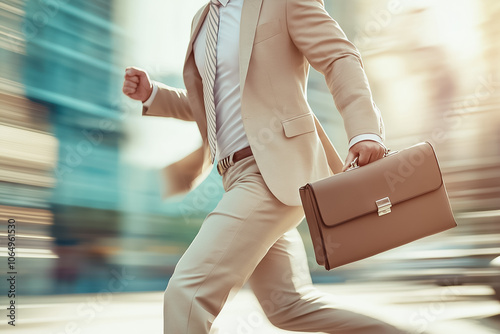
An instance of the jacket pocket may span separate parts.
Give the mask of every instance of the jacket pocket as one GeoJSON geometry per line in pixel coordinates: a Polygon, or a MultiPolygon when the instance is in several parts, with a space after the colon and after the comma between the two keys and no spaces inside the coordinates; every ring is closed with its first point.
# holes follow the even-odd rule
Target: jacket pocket
{"type": "Polygon", "coordinates": [[[312,113],[309,113],[301,115],[281,121],[284,131],[286,137],[293,137],[302,134],[315,131],[315,127],[314,118],[312,113]]]}
{"type": "Polygon", "coordinates": [[[280,19],[276,20],[261,24],[261,25],[257,26],[256,31],[255,39],[254,40],[254,44],[256,44],[268,39],[280,33],[282,31],[281,30],[280,19]]]}

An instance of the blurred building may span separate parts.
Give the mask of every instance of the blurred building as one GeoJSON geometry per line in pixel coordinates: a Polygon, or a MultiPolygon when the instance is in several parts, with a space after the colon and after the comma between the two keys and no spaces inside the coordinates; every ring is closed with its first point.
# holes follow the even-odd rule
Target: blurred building
{"type": "MultiPolygon", "coordinates": [[[[215,170],[202,185],[189,195],[162,200],[162,167],[186,155],[199,144],[195,126],[187,122],[140,116],[140,104],[129,100],[120,93],[124,68],[133,65],[147,69],[152,78],[176,87],[183,87],[181,71],[192,16],[205,0],[196,0],[182,5],[170,0],[71,1],[3,0],[0,4],[0,204],[2,220],[16,218],[22,294],[97,292],[106,287],[115,273],[124,270],[135,278],[123,290],[162,290],[176,262],[196,233],[205,216],[216,204],[222,194],[221,179],[215,170]]],[[[388,255],[390,261],[381,257],[348,266],[331,274],[318,269],[309,247],[309,264],[316,270],[314,280],[337,281],[362,277],[418,277],[429,266],[439,270],[423,278],[469,272],[467,279],[483,283],[492,277],[491,259],[499,255],[500,165],[500,97],[499,30],[500,6],[493,0],[472,0],[428,2],[375,0],[325,1],[326,8],[360,50],[376,103],[382,112],[386,126],[388,147],[397,150],[423,140],[430,140],[436,149],[453,206],[459,220],[459,228],[388,255]],[[423,249],[439,254],[452,254],[429,259],[419,255],[423,249]],[[365,270],[370,263],[377,263],[378,272],[365,270]],[[408,256],[416,261],[404,263],[408,256]]],[[[311,68],[308,95],[311,106],[343,158],[347,157],[347,140],[342,120],[322,75],[311,68]]],[[[304,240],[310,248],[307,225],[301,224],[304,240]]]]}
{"type": "MultiPolygon", "coordinates": [[[[0,137],[2,141],[1,190],[2,217],[17,219],[20,274],[23,282],[19,292],[33,294],[95,292],[108,284],[113,269],[120,270],[124,268],[137,274],[128,289],[160,289],[164,287],[173,265],[193,237],[206,212],[212,207],[221,194],[220,187],[201,205],[196,193],[170,203],[162,201],[161,169],[146,168],[138,164],[125,164],[120,156],[130,134],[123,125],[131,122],[121,89],[124,68],[123,59],[130,39],[125,24],[115,16],[123,13],[123,2],[105,1],[33,1],[2,1],[0,8],[2,23],[0,98],[2,102],[0,137]],[[158,285],[151,285],[156,276],[158,285]]],[[[160,77],[171,84],[182,84],[181,75],[166,75],[160,77]]],[[[206,186],[199,189],[205,198],[206,186]]]]}

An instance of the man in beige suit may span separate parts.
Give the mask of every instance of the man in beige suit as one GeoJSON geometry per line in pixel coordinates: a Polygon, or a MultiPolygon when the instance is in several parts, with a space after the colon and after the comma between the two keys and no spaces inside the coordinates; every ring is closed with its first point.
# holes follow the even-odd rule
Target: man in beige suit
{"type": "Polygon", "coordinates": [[[207,215],[198,234],[179,262],[165,292],[164,309],[164,334],[200,334],[209,332],[213,321],[229,297],[248,281],[270,321],[280,328],[296,331],[336,333],[403,333],[388,324],[359,314],[336,308],[329,299],[312,285],[303,244],[296,227],[304,218],[298,190],[301,185],[344,171],[357,156],[360,167],[381,158],[385,151],[383,122],[379,111],[374,103],[358,51],[326,11],[321,0],[212,0],[195,14],[183,72],[186,90],[178,89],[150,80],[146,72],[134,67],[127,68],[123,90],[126,95],[144,103],[142,115],[172,117],[197,123],[203,140],[202,147],[189,158],[190,172],[183,171],[181,179],[171,179],[187,191],[200,183],[210,170],[216,156],[225,192],[217,207],[207,215]],[[323,73],[345,125],[350,147],[345,165],[307,103],[306,87],[309,65],[323,73]]]}

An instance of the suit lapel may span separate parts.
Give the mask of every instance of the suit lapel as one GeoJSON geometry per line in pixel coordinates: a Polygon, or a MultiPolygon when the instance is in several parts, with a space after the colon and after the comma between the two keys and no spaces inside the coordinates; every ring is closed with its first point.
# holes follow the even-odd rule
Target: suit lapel
{"type": "Polygon", "coordinates": [[[191,35],[186,54],[185,61],[185,66],[193,51],[193,48],[194,42],[199,31],[209,10],[209,5],[208,3],[205,7],[200,10],[198,15],[195,18],[193,22],[194,28],[191,32],[191,35]]]}
{"type": "Polygon", "coordinates": [[[184,64],[183,77],[185,86],[189,93],[189,98],[194,118],[196,119],[203,141],[207,141],[207,125],[203,99],[203,93],[202,80],[195,63],[193,48],[194,42],[209,10],[209,4],[208,4],[198,12],[193,21],[193,26],[190,39],[187,50],[184,64]]]}
{"type": "MultiPolygon", "coordinates": [[[[243,92],[244,86],[246,79],[254,41],[256,29],[263,0],[245,0],[243,4],[240,26],[239,55],[240,87],[241,95],[243,92]]],[[[186,88],[192,93],[194,93],[198,96],[191,96],[193,101],[199,101],[199,107],[195,108],[194,113],[201,112],[203,116],[199,118],[205,121],[201,129],[202,137],[206,137],[206,123],[203,100],[203,93],[201,85],[201,78],[199,74],[194,60],[193,49],[194,42],[209,10],[209,3],[198,13],[193,22],[193,27],[184,63],[184,80],[186,88]]]]}
{"type": "Polygon", "coordinates": [[[240,77],[240,89],[242,95],[248,71],[251,54],[252,52],[255,33],[263,0],[245,0],[243,4],[240,27],[239,55],[240,77]]]}

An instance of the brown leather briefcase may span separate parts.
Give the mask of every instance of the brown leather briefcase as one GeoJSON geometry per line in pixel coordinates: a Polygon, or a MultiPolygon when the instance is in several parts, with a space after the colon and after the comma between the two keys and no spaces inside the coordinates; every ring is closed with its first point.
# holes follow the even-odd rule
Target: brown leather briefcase
{"type": "Polygon", "coordinates": [[[399,151],[387,152],[384,157],[361,167],[354,166],[346,171],[305,185],[299,188],[299,192],[310,232],[317,262],[328,270],[365,258],[456,226],[436,155],[431,144],[426,141],[399,151]]]}

